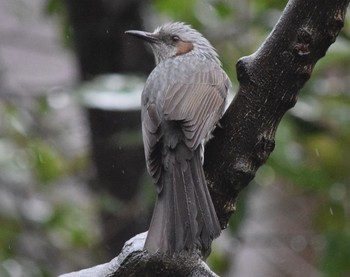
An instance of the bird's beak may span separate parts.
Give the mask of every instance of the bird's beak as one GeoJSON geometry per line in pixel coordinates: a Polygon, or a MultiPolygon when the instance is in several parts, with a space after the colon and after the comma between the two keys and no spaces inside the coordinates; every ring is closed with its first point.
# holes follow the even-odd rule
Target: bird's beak
{"type": "Polygon", "coordinates": [[[146,41],[146,42],[153,43],[157,43],[159,40],[157,36],[155,34],[147,32],[135,30],[129,30],[124,32],[126,33],[124,34],[128,34],[136,37],[146,41]]]}

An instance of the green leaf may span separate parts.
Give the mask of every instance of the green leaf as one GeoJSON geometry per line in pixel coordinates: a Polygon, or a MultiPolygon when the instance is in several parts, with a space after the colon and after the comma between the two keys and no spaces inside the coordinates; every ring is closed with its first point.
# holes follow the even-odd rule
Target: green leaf
{"type": "Polygon", "coordinates": [[[48,0],[46,3],[45,7],[45,11],[48,15],[52,15],[55,14],[60,13],[63,7],[61,6],[63,5],[62,0],[48,0]]]}
{"type": "Polygon", "coordinates": [[[30,143],[30,147],[32,163],[34,167],[34,171],[38,180],[43,184],[47,184],[61,176],[63,174],[64,164],[63,159],[56,149],[42,141],[35,141],[35,140],[30,143]]]}
{"type": "Polygon", "coordinates": [[[218,14],[221,18],[226,18],[232,15],[232,11],[231,6],[226,2],[222,1],[218,1],[213,4],[213,5],[218,14]]]}
{"type": "Polygon", "coordinates": [[[0,260],[3,261],[7,259],[7,258],[11,258],[15,249],[15,242],[20,231],[19,223],[15,221],[17,220],[6,218],[0,218],[0,227],[1,225],[0,232],[0,260]]]}
{"type": "Polygon", "coordinates": [[[157,10],[181,21],[190,22],[194,25],[193,26],[197,28],[198,21],[195,16],[194,12],[196,9],[195,4],[196,6],[196,0],[156,0],[152,3],[157,10]]]}
{"type": "Polygon", "coordinates": [[[347,233],[334,231],[330,232],[326,236],[326,247],[323,256],[321,260],[321,267],[326,277],[341,277],[350,276],[350,259],[349,261],[350,253],[350,236],[349,232],[347,233]]]}

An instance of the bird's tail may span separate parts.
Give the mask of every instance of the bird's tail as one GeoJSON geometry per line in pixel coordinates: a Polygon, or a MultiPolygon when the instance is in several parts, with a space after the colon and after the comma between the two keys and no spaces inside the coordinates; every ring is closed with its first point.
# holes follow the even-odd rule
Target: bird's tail
{"type": "Polygon", "coordinates": [[[145,249],[152,253],[158,252],[169,255],[177,254],[183,251],[191,251],[199,249],[204,257],[210,251],[211,243],[220,233],[221,229],[206,183],[199,148],[195,151],[191,152],[191,156],[184,157],[183,151],[189,151],[186,147],[182,145],[185,150],[178,149],[169,151],[165,156],[166,161],[166,165],[161,177],[162,183],[162,188],[158,196],[149,230],[145,244],[145,249]]]}

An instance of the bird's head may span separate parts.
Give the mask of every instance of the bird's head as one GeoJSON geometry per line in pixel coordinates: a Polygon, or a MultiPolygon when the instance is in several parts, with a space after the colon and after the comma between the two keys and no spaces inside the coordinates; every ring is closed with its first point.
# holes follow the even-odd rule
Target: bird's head
{"type": "Polygon", "coordinates": [[[140,38],[149,43],[153,51],[155,58],[157,64],[166,59],[186,54],[192,54],[197,55],[214,60],[216,62],[220,63],[216,51],[207,39],[202,36],[203,35],[190,26],[180,22],[173,23],[168,23],[156,28],[154,32],[152,33],[142,31],[130,30],[124,33],[140,38]]]}

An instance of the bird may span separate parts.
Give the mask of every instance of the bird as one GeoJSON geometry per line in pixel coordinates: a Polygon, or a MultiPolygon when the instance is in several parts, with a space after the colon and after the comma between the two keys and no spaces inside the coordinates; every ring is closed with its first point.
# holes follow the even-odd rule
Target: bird
{"type": "Polygon", "coordinates": [[[209,137],[224,112],[226,100],[231,83],[228,76],[224,71],[216,50],[204,36],[189,25],[182,22],[170,22],[158,27],[152,32],[129,30],[125,33],[143,40],[149,44],[154,54],[156,66],[147,79],[141,97],[141,110],[142,132],[147,169],[156,187],[157,197],[149,229],[144,247],[151,254],[159,253],[171,257],[183,253],[198,253],[204,258],[208,256],[211,250],[212,241],[221,234],[221,228],[207,185],[203,168],[204,143],[209,137]]]}

